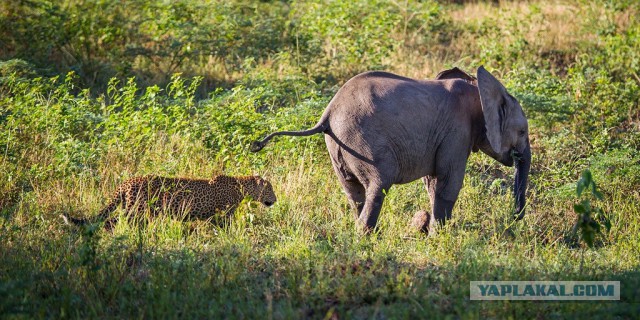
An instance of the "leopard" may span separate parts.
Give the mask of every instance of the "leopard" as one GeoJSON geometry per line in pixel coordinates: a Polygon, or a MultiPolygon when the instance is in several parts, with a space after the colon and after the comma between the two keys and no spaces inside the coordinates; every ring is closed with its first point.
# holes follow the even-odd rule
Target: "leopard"
{"type": "Polygon", "coordinates": [[[63,213],[62,217],[67,224],[80,225],[104,221],[106,229],[113,229],[118,217],[111,217],[112,213],[122,204],[128,217],[134,217],[148,211],[153,217],[162,212],[169,212],[173,215],[180,218],[206,220],[221,214],[230,218],[242,201],[248,197],[268,207],[272,206],[277,199],[270,182],[259,176],[246,176],[236,177],[224,175],[217,175],[210,179],[175,178],[152,175],[130,178],[119,185],[109,203],[95,217],[87,218],[73,218],[63,213]]]}

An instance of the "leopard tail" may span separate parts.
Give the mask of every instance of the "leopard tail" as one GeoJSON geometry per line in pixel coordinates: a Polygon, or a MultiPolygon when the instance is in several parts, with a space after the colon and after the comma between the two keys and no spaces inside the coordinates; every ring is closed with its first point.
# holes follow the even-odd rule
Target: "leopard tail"
{"type": "Polygon", "coordinates": [[[117,208],[119,204],[123,202],[125,194],[123,190],[118,190],[118,191],[114,198],[110,201],[108,205],[101,210],[100,210],[99,214],[94,217],[84,218],[79,219],[75,218],[63,213],[61,216],[66,224],[83,225],[100,221],[107,221],[104,223],[111,227],[118,219],[114,217],[109,219],[110,214],[117,208]]]}

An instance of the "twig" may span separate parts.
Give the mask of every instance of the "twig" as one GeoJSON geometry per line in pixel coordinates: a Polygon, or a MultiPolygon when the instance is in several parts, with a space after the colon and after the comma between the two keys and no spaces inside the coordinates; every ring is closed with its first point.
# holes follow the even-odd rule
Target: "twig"
{"type": "Polygon", "coordinates": [[[637,73],[633,72],[632,73],[632,74],[638,82],[640,85],[640,78],[637,73]]]}

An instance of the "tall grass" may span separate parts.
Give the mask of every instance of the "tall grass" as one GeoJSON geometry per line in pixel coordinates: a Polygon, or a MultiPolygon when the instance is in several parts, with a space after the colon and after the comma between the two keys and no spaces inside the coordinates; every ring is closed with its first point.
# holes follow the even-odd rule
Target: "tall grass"
{"type": "Polygon", "coordinates": [[[155,1],[127,3],[124,9],[110,3],[67,1],[56,3],[35,0],[31,8],[20,2],[2,3],[2,56],[24,58],[0,63],[0,316],[11,318],[430,318],[526,318],[571,317],[634,318],[640,302],[640,192],[640,112],[640,26],[637,21],[638,5],[632,1],[559,1],[442,3],[438,2],[330,1],[260,2],[231,1],[214,3],[179,1],[167,6],[155,1]],[[341,83],[356,73],[374,67],[426,79],[452,64],[471,71],[481,63],[491,69],[520,101],[529,119],[533,157],[526,218],[518,223],[510,220],[513,169],[504,167],[482,154],[472,154],[452,220],[428,238],[409,225],[415,211],[429,208],[429,199],[420,181],[390,189],[379,220],[380,231],[367,237],[359,233],[320,136],[301,138],[278,138],[259,154],[249,153],[248,143],[274,130],[312,127],[341,83]],[[234,175],[259,174],[271,180],[279,201],[270,209],[245,200],[229,224],[221,226],[202,221],[184,222],[162,216],[141,227],[122,218],[111,234],[96,225],[78,229],[64,225],[58,215],[91,216],[99,211],[118,184],[131,176],[150,174],[204,178],[223,173],[234,175]],[[622,284],[621,301],[608,303],[584,302],[470,302],[469,280],[619,280],[622,284]],[[571,230],[576,221],[576,182],[588,167],[605,197],[592,203],[610,214],[611,230],[597,236],[590,249],[571,230]],[[86,12],[85,20],[63,20],[75,12],[86,12]],[[145,20],[151,9],[164,10],[158,19],[145,20]],[[19,39],[30,39],[32,46],[23,46],[19,39]],[[120,46],[130,40],[136,48],[120,46]],[[104,23],[112,29],[94,29],[104,23]]]}

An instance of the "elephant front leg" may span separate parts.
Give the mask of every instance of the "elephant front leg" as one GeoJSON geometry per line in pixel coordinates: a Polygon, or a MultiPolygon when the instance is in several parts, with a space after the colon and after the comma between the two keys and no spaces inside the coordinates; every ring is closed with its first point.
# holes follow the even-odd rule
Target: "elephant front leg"
{"type": "Polygon", "coordinates": [[[432,212],[433,212],[432,216],[431,223],[436,222],[441,226],[443,226],[447,220],[451,219],[451,213],[454,206],[456,200],[451,200],[447,199],[440,195],[436,194],[434,203],[432,206],[432,212]]]}
{"type": "Polygon", "coordinates": [[[421,230],[426,231],[426,230],[433,231],[436,225],[437,224],[443,226],[451,217],[452,211],[462,186],[464,174],[464,169],[461,174],[447,175],[439,177],[424,177],[423,180],[424,181],[430,197],[431,205],[431,214],[430,219],[426,219],[426,225],[422,226],[421,230]]]}

